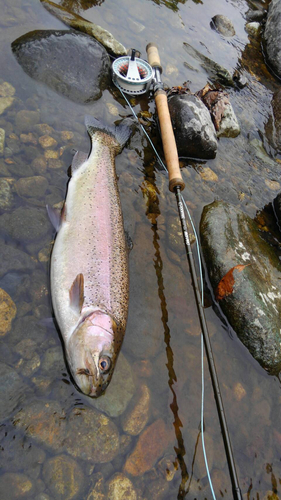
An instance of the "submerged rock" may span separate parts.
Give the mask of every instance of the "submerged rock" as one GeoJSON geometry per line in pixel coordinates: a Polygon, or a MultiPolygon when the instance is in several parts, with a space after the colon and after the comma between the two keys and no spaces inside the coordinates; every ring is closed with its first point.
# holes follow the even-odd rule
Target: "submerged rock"
{"type": "Polygon", "coordinates": [[[135,399],[130,406],[130,407],[122,419],[122,425],[124,432],[130,435],[135,436],[139,434],[143,430],[147,423],[149,418],[150,412],[150,398],[151,400],[150,392],[147,385],[143,384],[140,388],[139,393],[135,399]]]}
{"type": "Polygon", "coordinates": [[[217,149],[217,142],[215,129],[208,111],[200,99],[193,95],[183,94],[185,95],[175,95],[169,98],[169,108],[179,156],[202,159],[209,159],[215,157],[217,149]]]}
{"type": "Polygon", "coordinates": [[[47,234],[50,228],[50,225],[45,211],[34,208],[19,208],[10,213],[6,213],[0,216],[0,229],[10,236],[12,239],[28,242],[32,241],[36,239],[40,239],[47,234]]]}
{"type": "Polygon", "coordinates": [[[90,461],[96,463],[104,463],[109,462],[115,458],[119,451],[119,434],[116,426],[110,419],[93,408],[84,408],[73,409],[69,416],[67,432],[66,438],[64,444],[68,453],[75,457],[90,461]]]}
{"type": "Polygon", "coordinates": [[[11,182],[8,182],[12,179],[6,179],[2,178],[1,180],[0,178],[0,209],[3,210],[7,210],[12,208],[14,200],[13,191],[12,187],[11,182]]]}
{"type": "Polygon", "coordinates": [[[27,436],[31,437],[40,443],[42,443],[54,451],[61,450],[63,446],[66,430],[66,426],[65,413],[60,404],[54,401],[48,401],[34,400],[16,414],[14,418],[14,423],[15,427],[23,429],[27,436]]]}
{"type": "Polygon", "coordinates": [[[102,44],[113,56],[118,57],[127,54],[127,49],[119,42],[114,38],[112,34],[103,28],[91,22],[86,20],[82,17],[54,3],[49,0],[40,0],[43,6],[52,14],[59,19],[64,23],[72,28],[83,32],[87,34],[92,36],[102,44]]]}
{"type": "Polygon", "coordinates": [[[151,469],[157,461],[161,458],[172,439],[172,435],[162,419],[158,419],[143,431],[139,438],[134,450],[127,459],[124,468],[125,472],[134,476],[140,476],[151,469]]]}
{"type": "Polygon", "coordinates": [[[280,20],[281,14],[281,4],[279,0],[272,0],[270,3],[264,33],[264,46],[269,64],[272,69],[277,76],[281,79],[281,54],[280,50],[281,42],[281,24],[280,20]]]}
{"type": "Polygon", "coordinates": [[[85,34],[69,31],[47,30],[29,32],[12,43],[12,50],[18,62],[26,73],[34,79],[47,85],[55,91],[72,100],[79,103],[86,103],[100,98],[102,93],[108,82],[110,73],[110,59],[104,47],[98,42],[85,34]]]}
{"type": "Polygon", "coordinates": [[[65,455],[61,455],[51,458],[45,462],[43,469],[43,478],[54,498],[60,500],[73,500],[82,498],[84,487],[85,489],[85,477],[81,468],[75,460],[65,455]]]}
{"type": "Polygon", "coordinates": [[[121,473],[116,473],[111,479],[108,485],[108,500],[137,500],[138,496],[134,488],[133,484],[128,477],[121,473]]]}
{"type": "Polygon", "coordinates": [[[0,115],[2,114],[13,104],[14,100],[15,89],[12,85],[7,82],[3,82],[0,86],[0,115]]]}
{"type": "Polygon", "coordinates": [[[4,363],[0,363],[0,375],[1,379],[0,392],[0,398],[1,402],[0,409],[0,420],[3,420],[9,417],[12,412],[16,409],[17,405],[23,396],[26,397],[26,391],[27,387],[14,369],[4,363]]]}
{"type": "Polygon", "coordinates": [[[0,478],[0,498],[7,500],[13,500],[33,498],[32,497],[35,491],[35,488],[29,477],[24,474],[18,473],[4,473],[0,478]]]}
{"type": "Polygon", "coordinates": [[[270,114],[268,121],[265,126],[266,136],[271,146],[279,153],[281,152],[281,89],[280,89],[274,93],[271,103],[272,114],[270,114]]]}
{"type": "Polygon", "coordinates": [[[234,27],[232,23],[226,16],[222,15],[216,15],[212,18],[211,27],[212,27],[221,34],[226,37],[231,37],[235,35],[235,31],[234,27]]]}
{"type": "Polygon", "coordinates": [[[16,306],[12,299],[11,298],[7,292],[6,294],[5,290],[4,290],[0,288],[0,336],[3,336],[10,331],[12,322],[15,316],[17,311],[16,306]]]}
{"type": "Polygon", "coordinates": [[[9,272],[14,271],[19,271],[21,272],[34,270],[35,264],[32,260],[29,255],[22,251],[4,243],[0,241],[0,252],[1,256],[0,263],[0,278],[9,272]]]}
{"type": "Polygon", "coordinates": [[[281,275],[281,266],[278,258],[271,246],[261,238],[258,227],[248,216],[238,209],[224,202],[216,201],[204,208],[201,220],[200,228],[202,248],[212,286],[215,290],[221,279],[232,269],[238,265],[247,265],[244,270],[234,269],[224,295],[218,298],[220,305],[230,324],[240,339],[249,350],[253,357],[266,369],[272,373],[277,373],[281,368],[281,335],[280,331],[281,293],[280,283],[281,275]]]}

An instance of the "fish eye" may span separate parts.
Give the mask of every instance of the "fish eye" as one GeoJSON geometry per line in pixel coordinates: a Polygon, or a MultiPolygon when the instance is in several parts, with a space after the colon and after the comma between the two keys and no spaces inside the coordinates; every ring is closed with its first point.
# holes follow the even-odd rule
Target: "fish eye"
{"type": "Polygon", "coordinates": [[[107,356],[101,356],[99,360],[99,367],[100,371],[104,374],[108,373],[109,369],[110,371],[111,363],[111,359],[107,356]]]}

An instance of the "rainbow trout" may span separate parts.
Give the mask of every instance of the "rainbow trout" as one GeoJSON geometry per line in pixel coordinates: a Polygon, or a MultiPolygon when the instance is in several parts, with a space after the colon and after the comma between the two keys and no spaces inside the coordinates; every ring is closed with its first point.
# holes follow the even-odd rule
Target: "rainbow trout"
{"type": "MultiPolygon", "coordinates": [[[[54,313],[64,341],[66,356],[70,370],[76,384],[84,394],[97,398],[107,387],[111,379],[125,331],[128,307],[128,273],[127,250],[114,161],[115,156],[119,153],[131,134],[131,129],[125,124],[110,128],[104,126],[92,117],[86,117],[86,126],[91,139],[92,147],[89,157],[85,153],[77,152],[74,157],[72,165],[72,176],[69,182],[65,203],[61,214],[51,259],[51,291],[54,313]]],[[[53,211],[48,211],[53,224],[56,216],[53,211]]]]}

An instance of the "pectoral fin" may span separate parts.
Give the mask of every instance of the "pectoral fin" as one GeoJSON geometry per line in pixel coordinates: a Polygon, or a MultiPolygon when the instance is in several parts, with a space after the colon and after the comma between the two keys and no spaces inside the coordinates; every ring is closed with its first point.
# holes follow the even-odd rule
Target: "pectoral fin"
{"type": "Polygon", "coordinates": [[[76,152],[73,158],[71,166],[71,174],[72,174],[77,170],[79,169],[82,164],[86,162],[89,156],[88,154],[83,152],[84,151],[76,151],[76,152]]]}
{"type": "Polygon", "coordinates": [[[81,273],[76,276],[76,277],[69,291],[70,303],[71,308],[79,315],[81,311],[83,306],[84,298],[84,277],[82,273],[81,273]]]}

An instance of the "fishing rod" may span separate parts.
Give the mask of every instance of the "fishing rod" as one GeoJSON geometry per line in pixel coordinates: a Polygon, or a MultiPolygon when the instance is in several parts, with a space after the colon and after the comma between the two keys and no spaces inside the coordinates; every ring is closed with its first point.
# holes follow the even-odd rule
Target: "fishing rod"
{"type": "Polygon", "coordinates": [[[187,257],[189,264],[198,313],[203,336],[216,404],[227,458],[233,493],[234,500],[243,500],[242,494],[239,485],[237,473],[223,403],[209,334],[203,306],[198,285],[195,264],[186,222],[182,197],[181,192],[185,187],[180,170],[177,149],[168,106],[167,96],[162,83],[161,78],[162,69],[158,49],[155,44],[151,43],[146,46],[148,61],[153,70],[154,78],[152,82],[154,95],[159,121],[164,154],[169,176],[169,190],[175,194],[187,257]]]}
{"type": "MultiPolygon", "coordinates": [[[[113,81],[128,104],[137,121],[139,120],[125,94],[134,96],[146,93],[152,84],[160,126],[163,147],[167,168],[163,165],[169,176],[169,190],[175,193],[187,257],[189,264],[198,312],[210,373],[222,434],[228,465],[232,486],[234,500],[242,500],[242,495],[239,485],[233,453],[218,379],[209,335],[205,317],[203,301],[200,297],[194,260],[183,207],[188,211],[181,193],[185,186],[180,170],[177,149],[168,106],[167,97],[161,78],[162,69],[158,50],[156,44],[150,43],[146,47],[149,65],[146,61],[136,57],[136,51],[132,50],[131,56],[123,56],[115,60],[112,65],[112,73],[113,81]]],[[[201,417],[202,444],[208,476],[214,499],[215,498],[209,473],[204,444],[203,411],[201,417]]],[[[140,125],[148,139],[158,158],[160,158],[144,127],[140,125]]],[[[199,247],[198,254],[200,259],[199,247]]]]}

